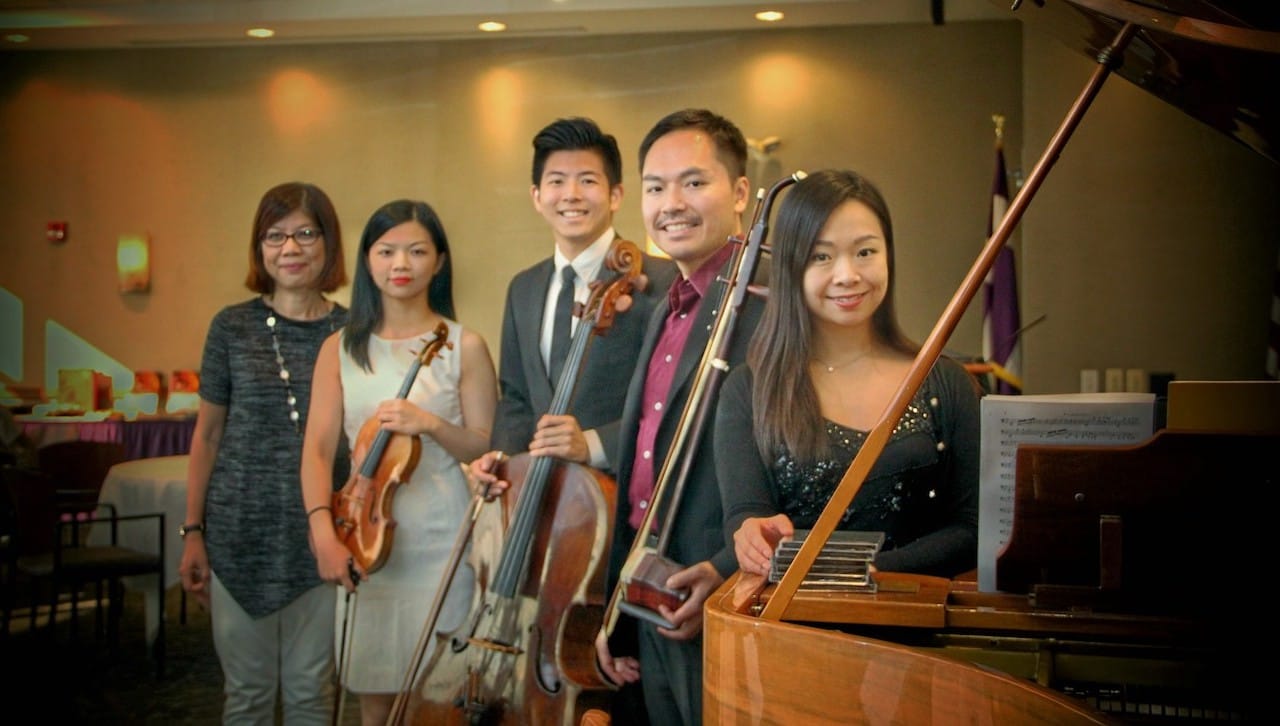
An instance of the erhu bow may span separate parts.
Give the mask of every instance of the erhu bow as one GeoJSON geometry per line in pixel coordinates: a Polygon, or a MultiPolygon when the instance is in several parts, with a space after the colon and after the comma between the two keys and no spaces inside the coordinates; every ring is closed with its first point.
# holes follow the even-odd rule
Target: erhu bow
{"type": "Polygon", "coordinates": [[[734,238],[736,248],[720,309],[696,373],[692,388],[656,482],[654,491],[604,615],[604,632],[611,636],[620,611],[671,629],[676,627],[658,612],[659,603],[674,611],[688,598],[688,591],[666,588],[667,577],[685,568],[665,556],[682,493],[692,466],[698,443],[714,410],[718,389],[729,369],[727,361],[736,323],[749,292],[765,293],[750,284],[762,253],[767,251],[766,240],[771,207],[780,190],[806,177],[804,171],[798,171],[758,194],[752,224],[745,242],[734,238]],[[653,519],[659,511],[664,511],[664,520],[655,547],[645,545],[653,526],[653,519]]]}

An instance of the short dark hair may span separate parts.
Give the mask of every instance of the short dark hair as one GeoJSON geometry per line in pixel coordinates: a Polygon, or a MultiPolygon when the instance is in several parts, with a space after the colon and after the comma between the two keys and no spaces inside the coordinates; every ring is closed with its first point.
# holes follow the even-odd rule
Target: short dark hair
{"type": "Polygon", "coordinates": [[[534,153],[532,165],[532,182],[534,186],[539,186],[547,159],[555,151],[578,150],[596,151],[601,157],[610,186],[616,186],[622,182],[622,159],[615,136],[603,132],[593,120],[582,117],[560,118],[546,126],[535,135],[532,142],[534,153]]]}
{"type": "Polygon", "coordinates": [[[327,194],[317,186],[303,182],[288,182],[273,187],[264,194],[260,202],[254,219],[249,247],[249,270],[245,283],[251,291],[263,294],[273,294],[275,281],[267,272],[263,261],[261,240],[270,227],[294,211],[303,211],[312,217],[322,234],[326,261],[316,285],[321,292],[332,292],[347,282],[340,226],[333,204],[327,194]]]}
{"type": "Polygon", "coordinates": [[[726,118],[706,109],[685,108],[669,114],[657,122],[643,139],[639,151],[639,162],[642,170],[649,150],[658,139],[672,132],[687,129],[701,130],[709,135],[715,144],[718,158],[734,178],[746,176],[748,152],[745,137],[739,128],[726,118]]]}

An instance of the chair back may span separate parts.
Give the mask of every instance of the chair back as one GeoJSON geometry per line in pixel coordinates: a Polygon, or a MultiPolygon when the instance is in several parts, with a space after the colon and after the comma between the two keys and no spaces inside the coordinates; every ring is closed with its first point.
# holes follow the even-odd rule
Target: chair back
{"type": "Polygon", "coordinates": [[[116,442],[72,440],[54,443],[41,447],[37,452],[38,469],[49,477],[57,490],[73,490],[85,492],[87,497],[95,500],[110,468],[126,459],[125,445],[116,442]]]}
{"type": "Polygon", "coordinates": [[[54,550],[57,539],[57,525],[59,514],[55,498],[55,488],[48,476],[39,471],[21,467],[2,467],[0,471],[0,486],[3,490],[4,501],[12,515],[9,532],[11,553],[15,558],[49,554],[54,550]]]}

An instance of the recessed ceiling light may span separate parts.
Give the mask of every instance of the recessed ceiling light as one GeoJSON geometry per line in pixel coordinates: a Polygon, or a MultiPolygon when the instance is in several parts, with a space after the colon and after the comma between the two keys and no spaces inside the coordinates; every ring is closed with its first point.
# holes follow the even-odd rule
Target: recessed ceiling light
{"type": "Polygon", "coordinates": [[[275,31],[268,28],[251,28],[246,31],[247,35],[254,38],[270,38],[275,35],[275,31]]]}
{"type": "Polygon", "coordinates": [[[30,40],[28,35],[14,33],[16,34],[9,34],[4,36],[5,40],[12,43],[24,43],[30,40]]]}
{"type": "Polygon", "coordinates": [[[757,12],[754,17],[763,22],[774,22],[782,20],[784,16],[783,12],[770,10],[766,11],[757,12]]]}
{"type": "Polygon", "coordinates": [[[500,32],[506,30],[507,27],[505,23],[494,21],[486,21],[478,24],[478,29],[484,32],[500,32]]]}

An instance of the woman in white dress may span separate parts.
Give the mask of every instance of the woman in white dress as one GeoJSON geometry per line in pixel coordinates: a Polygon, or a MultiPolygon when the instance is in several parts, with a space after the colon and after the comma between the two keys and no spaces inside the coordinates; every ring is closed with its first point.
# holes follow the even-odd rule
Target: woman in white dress
{"type": "MultiPolygon", "coordinates": [[[[382,724],[403,684],[471,495],[461,464],[486,452],[497,398],[495,367],[482,336],[455,323],[448,241],[440,219],[427,203],[402,199],[382,206],[370,217],[362,236],[355,275],[349,325],[325,341],[316,360],[312,397],[303,450],[302,487],[320,578],[341,585],[336,630],[341,638],[345,602],[351,602],[352,616],[345,623],[349,642],[339,642],[343,686],[359,696],[363,724],[382,724]],[[360,429],[372,417],[387,431],[420,437],[422,454],[408,481],[394,490],[392,514],[396,524],[390,555],[382,567],[368,574],[354,559],[333,526],[330,467],[342,430],[357,449],[360,429]],[[396,398],[413,363],[442,321],[447,325],[449,345],[420,369],[405,399],[396,398]],[[344,597],[360,583],[354,598],[344,597]]],[[[474,585],[474,573],[463,565],[455,576],[435,629],[452,630],[466,617],[474,585]]],[[[352,477],[358,474],[361,462],[353,457],[352,477]]]]}

